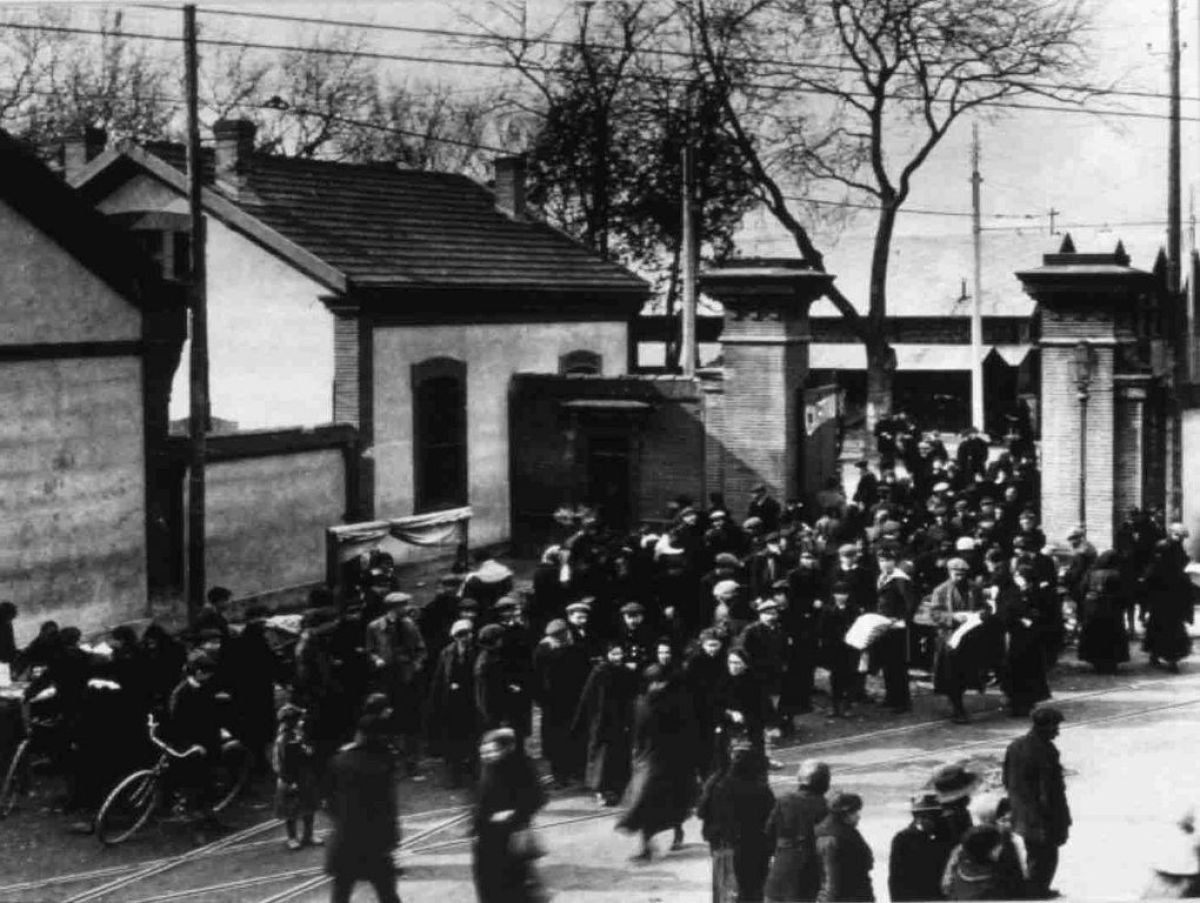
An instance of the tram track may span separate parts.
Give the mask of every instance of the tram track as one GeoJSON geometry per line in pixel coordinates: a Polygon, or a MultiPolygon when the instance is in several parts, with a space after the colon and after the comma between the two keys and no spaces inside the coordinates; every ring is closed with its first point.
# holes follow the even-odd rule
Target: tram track
{"type": "MultiPolygon", "coordinates": [[[[101,885],[66,898],[62,903],[90,903],[120,891],[127,900],[130,887],[187,865],[276,844],[276,839],[256,840],[252,839],[283,824],[277,819],[270,819],[176,856],[1,886],[0,897],[97,880],[101,885]]],[[[279,891],[258,903],[287,903],[324,886],[327,880],[320,867],[311,866],[133,899],[131,903],[158,903],[253,889],[295,879],[303,879],[299,885],[279,891]]],[[[935,719],[831,739],[777,747],[775,751],[785,766],[792,766],[822,750],[857,746],[884,738],[893,738],[945,725],[945,720],[935,719]]],[[[439,852],[467,844],[470,837],[427,843],[429,838],[466,820],[471,808],[454,806],[402,814],[403,821],[422,820],[446,814],[451,817],[406,839],[397,847],[396,856],[439,852]]],[[[862,773],[944,755],[1004,745],[1012,737],[988,738],[836,767],[838,775],[862,773]]],[[[1115,687],[1060,695],[1053,704],[1067,708],[1075,703],[1178,681],[1178,678],[1163,677],[1127,682],[1115,687]]],[[[1112,721],[1125,720],[1200,704],[1199,698],[1066,722],[1064,730],[1112,721]]],[[[541,831],[615,816],[611,809],[538,825],[541,831]]],[[[986,724],[1003,711],[998,708],[979,713],[973,724],[986,724]]],[[[771,784],[788,784],[794,779],[787,774],[770,777],[771,784]]]]}

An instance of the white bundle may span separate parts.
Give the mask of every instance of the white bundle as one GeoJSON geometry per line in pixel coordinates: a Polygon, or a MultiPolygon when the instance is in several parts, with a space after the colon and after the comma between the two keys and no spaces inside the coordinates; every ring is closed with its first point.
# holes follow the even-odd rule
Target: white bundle
{"type": "Polygon", "coordinates": [[[859,616],[845,634],[844,641],[847,645],[864,652],[890,629],[893,619],[874,613],[866,613],[859,616]]]}

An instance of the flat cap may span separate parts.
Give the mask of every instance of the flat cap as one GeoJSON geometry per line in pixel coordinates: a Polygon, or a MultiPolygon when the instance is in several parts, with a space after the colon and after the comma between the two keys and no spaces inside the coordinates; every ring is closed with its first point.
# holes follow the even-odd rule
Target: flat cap
{"type": "Polygon", "coordinates": [[[412,602],[412,595],[401,591],[395,591],[387,594],[383,600],[384,604],[389,607],[406,605],[412,602]]]}
{"type": "Polygon", "coordinates": [[[565,607],[565,610],[568,614],[573,612],[582,611],[590,613],[592,609],[592,606],[590,602],[586,600],[580,600],[571,603],[565,607]]]}
{"type": "Polygon", "coordinates": [[[629,602],[621,607],[620,613],[624,615],[637,614],[645,615],[645,608],[641,603],[635,602],[629,602]]]}

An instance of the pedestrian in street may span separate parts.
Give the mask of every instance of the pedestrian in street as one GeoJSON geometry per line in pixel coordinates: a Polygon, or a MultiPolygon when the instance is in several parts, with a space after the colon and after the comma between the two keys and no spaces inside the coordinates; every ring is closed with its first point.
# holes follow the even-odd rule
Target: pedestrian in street
{"type": "Polygon", "coordinates": [[[745,651],[748,658],[750,671],[769,699],[778,719],[776,726],[784,733],[785,722],[790,734],[792,720],[778,715],[780,698],[785,679],[790,639],[782,629],[778,602],[773,598],[760,599],[756,604],[757,621],[747,626],[742,632],[737,644],[745,651]]]}
{"type": "Polygon", "coordinates": [[[578,677],[581,667],[588,667],[581,650],[572,644],[570,629],[564,620],[556,618],[546,624],[544,637],[534,652],[535,696],[541,715],[542,755],[550,765],[551,774],[557,786],[563,787],[569,784],[576,767],[571,731],[571,725],[582,688],[578,677]]]}
{"type": "Polygon", "coordinates": [[[832,585],[829,603],[820,608],[818,618],[819,656],[821,663],[828,671],[831,704],[829,717],[834,719],[846,717],[851,705],[857,667],[861,652],[845,643],[845,635],[861,612],[851,601],[851,587],[842,581],[832,585]]]}
{"type": "Polygon", "coordinates": [[[717,705],[717,691],[726,668],[722,643],[716,631],[710,628],[700,632],[698,647],[686,660],[683,669],[683,683],[693,705],[696,744],[692,758],[693,767],[701,780],[707,779],[717,765],[717,730],[721,720],[717,705]]]}
{"type": "Polygon", "coordinates": [[[880,575],[877,580],[876,612],[891,619],[891,626],[876,643],[872,649],[872,657],[882,670],[885,689],[884,705],[899,715],[912,710],[908,671],[908,640],[910,623],[917,606],[917,596],[908,574],[898,567],[898,557],[894,547],[884,545],[875,553],[880,575]]]}
{"type": "Polygon", "coordinates": [[[816,851],[815,829],[829,814],[826,796],[829,789],[831,775],[829,766],[824,762],[805,760],[799,765],[797,773],[797,789],[778,799],[767,822],[766,833],[774,854],[765,886],[765,899],[770,903],[809,903],[816,900],[821,885],[821,873],[816,851]]]}
{"type": "MultiPolygon", "coordinates": [[[[973,821],[972,828],[983,826],[997,829],[1001,834],[1000,849],[995,858],[1000,879],[1013,895],[1013,899],[1024,899],[1027,895],[1027,887],[1023,848],[1020,844],[1020,838],[1012,832],[1011,806],[1007,798],[1000,793],[990,792],[972,799],[969,812],[973,821]]],[[[961,841],[951,852],[941,879],[941,892],[947,896],[951,893],[951,883],[959,862],[965,855],[961,841]]]]}
{"type": "Polygon", "coordinates": [[[1050,691],[1046,676],[1046,653],[1038,632],[1033,567],[1028,564],[1020,564],[1015,575],[1009,576],[1007,561],[1001,560],[988,566],[995,595],[997,621],[1003,631],[1003,658],[1000,670],[1001,686],[1008,700],[1010,714],[1015,717],[1027,717],[1035,704],[1050,698],[1050,691]]]}
{"type": "Polygon", "coordinates": [[[982,825],[971,828],[964,837],[961,846],[961,853],[950,867],[946,876],[946,898],[950,900],[1010,900],[1021,899],[1024,889],[1018,877],[1002,866],[1001,861],[1004,850],[1004,838],[1002,832],[993,826],[982,825]]]}
{"type": "Polygon", "coordinates": [[[703,825],[703,837],[709,843],[713,864],[713,903],[756,903],[763,900],[763,890],[769,866],[771,852],[765,829],[775,801],[767,779],[767,762],[761,751],[748,746],[740,746],[734,749],[728,766],[712,775],[706,784],[697,808],[697,815],[703,825]]]}
{"type": "Polygon", "coordinates": [[[287,837],[286,848],[293,851],[318,843],[314,836],[314,818],[320,801],[314,750],[305,738],[302,723],[304,711],[289,702],[281,707],[277,715],[279,728],[272,750],[272,763],[276,777],[275,806],[276,817],[283,819],[287,837]]]}
{"type": "Polygon", "coordinates": [[[540,881],[534,868],[534,861],[545,853],[531,827],[534,816],[546,804],[546,794],[513,729],[503,728],[485,733],[480,744],[481,777],[473,818],[473,879],[479,903],[535,903],[544,899],[540,881]]]}
{"type": "Polygon", "coordinates": [[[973,659],[969,644],[964,646],[964,637],[959,631],[973,616],[986,618],[989,611],[979,589],[969,581],[970,565],[962,558],[953,558],[946,564],[950,577],[933,590],[926,613],[930,623],[937,628],[934,663],[934,691],[948,697],[952,710],[951,718],[956,723],[967,723],[968,719],[963,697],[967,687],[980,685],[979,662],[973,659]]]}
{"type": "Polygon", "coordinates": [[[1193,622],[1192,586],[1184,571],[1189,559],[1182,547],[1182,535],[1187,533],[1179,527],[1180,539],[1167,538],[1157,541],[1144,581],[1144,603],[1148,612],[1143,649],[1149,656],[1151,666],[1164,668],[1171,673],[1178,673],[1178,662],[1190,654],[1191,642],[1186,625],[1193,622]]]}
{"type": "Polygon", "coordinates": [[[717,688],[717,702],[719,722],[719,755],[724,759],[735,744],[746,742],[766,754],[766,728],[772,717],[771,701],[764,687],[750,670],[749,657],[744,650],[736,647],[726,653],[726,672],[717,688]]]}
{"type": "Polygon", "coordinates": [[[625,667],[623,646],[615,641],[609,644],[605,660],[594,667],[579,701],[572,723],[572,733],[587,736],[586,785],[596,794],[597,802],[607,807],[615,807],[627,785],[631,772],[631,743],[633,706],[640,676],[625,667]]]}
{"type": "Polygon", "coordinates": [[[874,862],[872,851],[858,830],[863,802],[859,795],[851,793],[837,793],[830,802],[830,812],[815,830],[817,854],[821,865],[821,886],[817,896],[818,903],[872,903],[875,899],[871,881],[871,873],[874,862]]]}
{"type": "Polygon", "coordinates": [[[949,841],[952,847],[961,842],[962,837],[973,824],[970,808],[972,794],[980,785],[982,778],[980,774],[971,770],[959,762],[937,768],[926,787],[937,796],[941,809],[938,819],[939,834],[949,841]]]}
{"type": "Polygon", "coordinates": [[[628,792],[629,808],[618,823],[619,830],[641,833],[641,848],[632,860],[647,863],[653,856],[651,841],[654,835],[669,829],[673,831],[672,851],[681,849],[683,844],[683,826],[695,798],[695,777],[690,769],[680,767],[680,763],[688,761],[694,732],[690,702],[679,683],[660,665],[652,665],[643,673],[647,690],[637,699],[633,730],[633,773],[628,792]]]}
{"type": "Polygon", "coordinates": [[[1047,899],[1055,895],[1051,887],[1058,863],[1059,849],[1068,839],[1071,821],[1059,751],[1053,741],[1058,736],[1063,714],[1053,707],[1040,707],[1033,712],[1031,731],[1008,745],[1003,766],[1004,786],[1012,805],[1014,831],[1022,838],[1026,850],[1029,893],[1034,899],[1047,899]]]}
{"type": "Polygon", "coordinates": [[[329,768],[331,787],[329,812],[334,826],[326,849],[325,870],[332,878],[331,903],[349,903],[355,884],[363,880],[371,884],[380,903],[400,903],[395,886],[396,874],[392,856],[400,838],[398,811],[395,796],[395,768],[388,738],[391,726],[383,715],[364,715],[358,722],[355,740],[340,750],[331,760],[329,768]]]}
{"type": "Polygon", "coordinates": [[[452,623],[449,631],[450,641],[438,655],[432,676],[428,704],[426,732],[432,753],[441,758],[445,768],[447,784],[453,788],[461,786],[472,778],[480,730],[475,698],[475,665],[479,653],[473,638],[473,624],[465,618],[452,623]]]}
{"type": "Polygon", "coordinates": [[[374,663],[377,689],[387,694],[393,711],[393,737],[402,753],[408,777],[418,777],[422,701],[419,682],[427,652],[423,638],[411,615],[412,596],[403,592],[391,592],[383,599],[388,613],[366,625],[365,650],[374,663]]]}
{"type": "Polygon", "coordinates": [[[942,807],[936,794],[927,792],[913,796],[911,802],[912,822],[895,835],[890,848],[888,885],[890,899],[894,902],[939,900],[943,897],[941,881],[955,843],[941,829],[940,818],[942,807]]]}
{"type": "Polygon", "coordinates": [[[1115,552],[1109,549],[1099,556],[1095,565],[1086,578],[1080,612],[1081,626],[1077,652],[1078,658],[1089,663],[1101,674],[1116,674],[1118,664],[1129,661],[1129,644],[1125,626],[1126,611],[1130,606],[1126,583],[1115,552]]]}

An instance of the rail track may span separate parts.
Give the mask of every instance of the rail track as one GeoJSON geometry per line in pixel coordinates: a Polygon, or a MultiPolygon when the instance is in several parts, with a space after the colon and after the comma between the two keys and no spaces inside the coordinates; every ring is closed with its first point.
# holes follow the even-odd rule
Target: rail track
{"type": "MultiPolygon", "coordinates": [[[[291,881],[300,882],[262,899],[257,903],[291,903],[325,886],[328,880],[320,866],[309,866],[140,897],[131,896],[133,886],[182,867],[221,857],[278,844],[278,839],[256,839],[283,824],[277,819],[270,819],[175,856],[0,886],[0,898],[95,881],[101,884],[63,899],[62,903],[92,903],[119,892],[121,899],[133,903],[163,903],[247,891],[291,881]]],[[[397,848],[396,856],[437,853],[469,845],[469,836],[437,841],[434,836],[461,824],[470,816],[469,806],[440,808],[402,814],[407,823],[444,815],[448,817],[405,838],[397,848]]],[[[775,754],[788,767],[822,751],[861,746],[883,738],[901,737],[945,724],[941,718],[880,729],[844,737],[776,747],[775,754]]],[[[1012,737],[1005,735],[836,766],[837,776],[875,771],[931,758],[966,757],[970,752],[1003,745],[1012,737]]],[[[1100,723],[1124,720],[1200,705],[1200,697],[1158,705],[1137,707],[1125,712],[1067,721],[1061,728],[1065,731],[1100,723]]],[[[1117,686],[1062,695],[1055,699],[1055,705],[1068,708],[1076,703],[1171,682],[1179,678],[1162,677],[1124,682],[1117,686]]],[[[538,824],[542,831],[614,817],[613,809],[538,824]]],[[[978,714],[973,724],[987,724],[1003,711],[997,707],[978,714]]],[[[789,784],[795,779],[787,773],[770,777],[773,785],[789,784]]]]}

